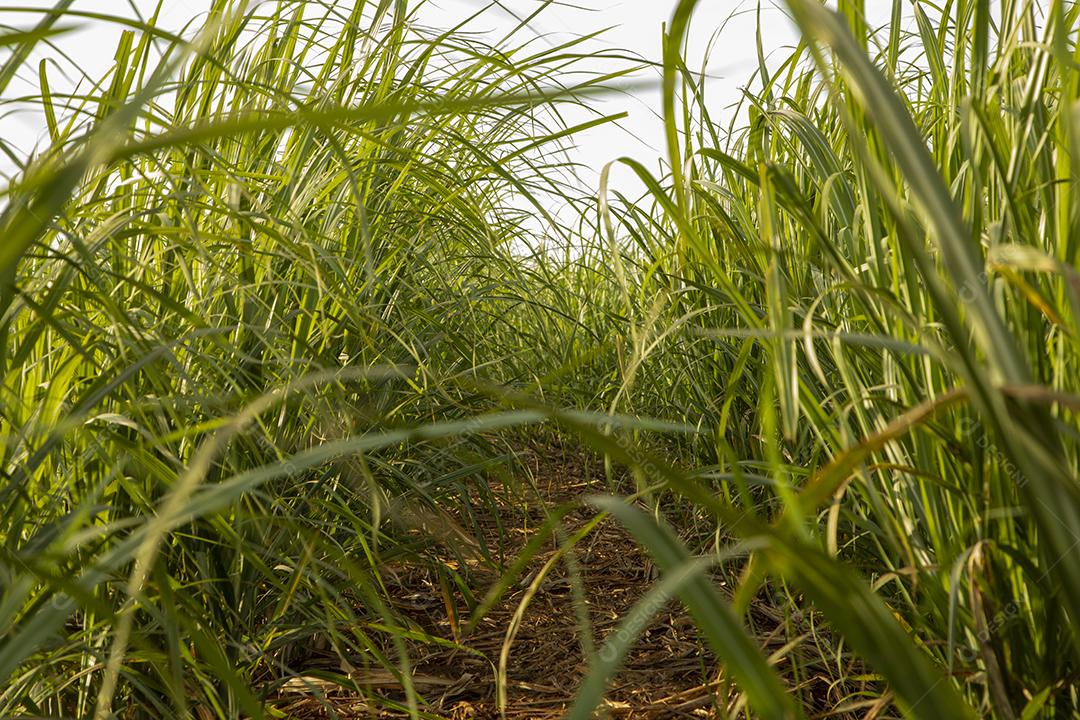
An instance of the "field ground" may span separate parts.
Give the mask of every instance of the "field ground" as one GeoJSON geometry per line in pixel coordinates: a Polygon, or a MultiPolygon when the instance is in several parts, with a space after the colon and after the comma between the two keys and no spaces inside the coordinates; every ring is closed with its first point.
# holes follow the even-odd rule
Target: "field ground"
{"type": "MultiPolygon", "coordinates": [[[[515,572],[512,586],[462,641],[454,635],[469,615],[460,593],[427,566],[386,566],[384,580],[398,612],[425,635],[455,646],[441,649],[431,642],[410,648],[416,688],[430,704],[429,711],[455,720],[509,718],[522,720],[563,718],[587,672],[570,565],[578,576],[595,643],[599,645],[660,575],[646,553],[611,518],[594,524],[596,514],[585,499],[609,491],[601,458],[569,443],[553,443],[519,448],[516,453],[526,479],[506,485],[496,479],[487,485],[498,500],[494,506],[474,497],[474,514],[429,519],[445,542],[463,552],[471,592],[480,597],[505,578],[506,569],[557,507],[574,506],[560,521],[561,538],[567,539],[585,531],[568,555],[560,553],[557,538],[549,537],[541,551],[528,553],[529,563],[515,572]],[[501,715],[498,701],[499,661],[507,647],[505,712],[501,715]],[[482,543],[503,565],[491,568],[476,551],[482,543]]],[[[651,617],[606,695],[604,709],[614,718],[726,718],[739,699],[686,609],[673,599],[651,617]]],[[[292,718],[395,718],[407,715],[365,702],[365,694],[376,694],[389,704],[405,702],[399,679],[383,669],[348,668],[348,674],[365,692],[350,693],[305,671],[344,672],[336,655],[325,650],[291,660],[296,675],[279,690],[272,704],[292,718]]],[[[751,606],[747,622],[781,674],[787,658],[811,638],[806,624],[788,617],[780,604],[761,598],[751,606]]],[[[845,702],[841,694],[852,687],[812,673],[792,683],[815,711],[811,718],[887,718],[888,698],[845,702]]],[[[448,568],[459,569],[458,558],[449,553],[439,560],[448,568]]]]}

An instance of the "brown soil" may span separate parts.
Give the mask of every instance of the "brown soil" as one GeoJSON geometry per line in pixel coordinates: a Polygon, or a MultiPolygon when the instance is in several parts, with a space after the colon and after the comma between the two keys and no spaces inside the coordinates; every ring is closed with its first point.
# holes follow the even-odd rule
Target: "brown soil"
{"type": "MultiPolygon", "coordinates": [[[[430,717],[482,720],[501,717],[497,695],[497,668],[513,619],[533,590],[509,648],[507,663],[505,717],[513,720],[563,717],[587,671],[572,581],[566,556],[554,563],[539,581],[536,577],[558,552],[558,542],[549,538],[518,578],[470,634],[460,636],[470,613],[459,590],[424,566],[388,566],[385,579],[399,612],[427,634],[459,645],[455,648],[420,642],[409,646],[415,688],[430,705],[422,710],[430,717]]],[[[605,709],[612,718],[727,718],[738,698],[725,681],[724,674],[682,606],[674,601],[654,616],[607,692],[605,709]]],[[[575,546],[571,562],[576,562],[596,648],[657,578],[652,563],[626,532],[612,520],[605,520],[575,546]]],[[[516,498],[493,480],[492,487],[500,497],[497,518],[478,501],[476,518],[423,518],[423,532],[441,531],[448,546],[460,550],[443,558],[444,564],[467,577],[477,600],[498,582],[503,573],[467,550],[482,541],[507,569],[546,518],[536,499],[516,498]]],[[[522,451],[539,497],[549,508],[606,491],[601,466],[589,457],[563,447],[522,451]]],[[[274,705],[290,717],[331,718],[401,717],[357,696],[344,695],[339,686],[308,677],[293,679],[274,705]]],[[[884,703],[856,703],[861,712],[849,715],[828,677],[814,677],[790,683],[820,700],[820,717],[872,717],[884,709],[884,703]]],[[[751,621],[767,654],[785,648],[790,630],[780,613],[765,603],[752,609],[751,621]]],[[[395,702],[405,702],[399,680],[385,671],[348,668],[353,679],[374,694],[395,702]]],[[[586,505],[572,510],[562,522],[563,537],[570,537],[594,519],[596,511],[586,505]]],[[[327,656],[325,667],[341,663],[327,656]]]]}

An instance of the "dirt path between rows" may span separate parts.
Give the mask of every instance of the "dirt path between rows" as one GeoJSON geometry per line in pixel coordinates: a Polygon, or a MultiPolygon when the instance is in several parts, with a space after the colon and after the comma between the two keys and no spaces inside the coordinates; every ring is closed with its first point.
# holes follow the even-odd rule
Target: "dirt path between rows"
{"type": "MultiPolygon", "coordinates": [[[[513,720],[563,717],[587,671],[571,577],[565,557],[554,563],[539,582],[535,576],[559,552],[556,540],[548,539],[522,574],[468,636],[456,638],[465,649],[418,643],[411,648],[415,687],[430,705],[425,712],[455,720],[484,720],[503,716],[513,720]],[[525,609],[507,655],[505,715],[501,715],[497,695],[497,671],[509,628],[529,592],[534,592],[525,609]]],[[[725,718],[737,698],[684,608],[674,601],[655,614],[606,694],[607,715],[618,718],[725,718]]],[[[578,567],[596,648],[657,578],[651,562],[622,528],[610,519],[603,521],[575,546],[572,560],[578,567]]],[[[388,567],[385,580],[398,612],[429,635],[453,642],[469,613],[460,590],[423,566],[388,567]]],[[[500,510],[494,515],[478,501],[474,517],[456,517],[451,541],[461,547],[483,542],[508,567],[546,519],[536,499],[515,498],[497,482],[491,483],[500,510]]],[[[536,492],[548,507],[607,491],[599,462],[567,447],[521,451],[536,492]]],[[[313,698],[310,679],[302,682],[294,680],[274,705],[290,717],[331,718],[401,717],[371,708],[361,697],[345,695],[338,686],[323,685],[324,700],[313,698]]],[[[765,605],[753,607],[752,620],[766,653],[777,650],[787,643],[781,613],[765,605]]],[[[370,691],[399,702],[404,699],[399,682],[387,671],[352,671],[352,677],[370,691]]],[[[501,578],[499,570],[466,558],[472,591],[478,600],[501,578]]],[[[565,538],[585,527],[597,514],[591,507],[572,510],[561,523],[565,538]]],[[[460,561],[448,554],[443,563],[458,570],[460,561]]]]}

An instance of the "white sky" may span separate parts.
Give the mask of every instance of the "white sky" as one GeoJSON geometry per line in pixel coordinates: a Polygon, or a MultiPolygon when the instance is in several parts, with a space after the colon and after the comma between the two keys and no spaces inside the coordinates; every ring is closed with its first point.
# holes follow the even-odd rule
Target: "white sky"
{"type": "MultiPolygon", "coordinates": [[[[708,62],[710,106],[715,120],[726,125],[732,114],[726,108],[738,99],[740,87],[751,75],[756,64],[756,0],[701,0],[694,16],[688,57],[690,68],[699,69],[715,31],[725,26],[711,50],[708,62]]],[[[675,0],[558,0],[530,24],[530,31],[554,41],[611,28],[592,48],[623,48],[632,50],[651,60],[659,60],[661,28],[674,8],[675,0]]],[[[619,128],[607,125],[579,137],[574,159],[589,169],[584,179],[592,186],[602,165],[624,154],[636,158],[655,171],[657,159],[664,150],[659,108],[658,72],[649,72],[639,78],[656,80],[655,89],[636,90],[632,96],[611,96],[594,101],[595,107],[603,113],[630,112],[619,128]]],[[[110,24],[86,20],[78,31],[62,36],[55,42],[92,76],[99,77],[110,67],[120,28],[110,24]]],[[[493,39],[500,37],[516,22],[513,16],[525,17],[537,7],[539,0],[505,0],[471,28],[491,31],[493,39]]],[[[486,0],[429,0],[421,15],[427,25],[444,28],[487,4],[486,0]]],[[[171,30],[199,26],[210,0],[164,0],[159,25],[171,30]]],[[[793,45],[795,34],[785,15],[768,0],[761,0],[766,54],[793,45]]],[[[46,132],[39,114],[24,114],[0,118],[0,134],[29,150],[46,132]]],[[[157,0],[76,0],[72,9],[116,15],[133,16],[132,4],[143,13],[151,12],[157,0]]],[[[15,12],[0,7],[0,25],[24,28],[32,26],[40,16],[35,13],[15,12]]],[[[617,170],[613,177],[615,186],[628,190],[637,189],[627,170],[617,170]]],[[[8,0],[19,7],[52,7],[56,0],[8,0]]],[[[14,85],[5,94],[19,92],[14,85]]],[[[51,77],[55,90],[60,81],[51,77]]],[[[352,5],[353,0],[341,0],[342,4],[352,5]]]]}
{"type": "MultiPolygon", "coordinates": [[[[700,0],[689,35],[688,68],[700,70],[708,52],[708,94],[714,119],[726,125],[732,114],[727,108],[738,100],[741,86],[748,80],[757,64],[756,33],[756,0],[700,0]],[[710,42],[722,25],[724,29],[710,51],[710,42]]],[[[530,24],[535,33],[557,40],[607,30],[601,39],[590,47],[598,49],[628,49],[653,62],[661,59],[661,33],[676,4],[676,0],[559,0],[530,24]]],[[[651,83],[652,89],[636,89],[632,95],[613,95],[589,101],[603,115],[626,111],[630,115],[617,126],[606,125],[578,136],[574,159],[589,169],[586,180],[593,182],[604,164],[626,154],[655,170],[659,156],[666,152],[660,115],[659,70],[647,70],[633,79],[651,83]]],[[[787,17],[769,0],[761,0],[765,53],[795,44],[796,34],[787,17]]],[[[458,16],[481,5],[481,0],[432,0],[432,10],[438,6],[442,13],[431,12],[431,18],[458,16]]],[[[502,5],[508,12],[523,16],[537,5],[537,0],[503,0],[502,5]]],[[[629,170],[617,167],[613,172],[614,185],[625,188],[639,186],[629,170]]]]}

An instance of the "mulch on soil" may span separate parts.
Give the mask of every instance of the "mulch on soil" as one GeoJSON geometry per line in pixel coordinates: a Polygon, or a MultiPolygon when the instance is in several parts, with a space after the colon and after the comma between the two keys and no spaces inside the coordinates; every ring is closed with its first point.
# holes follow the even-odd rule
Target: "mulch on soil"
{"type": "MultiPolygon", "coordinates": [[[[501,717],[497,697],[497,670],[508,631],[529,591],[535,591],[521,617],[507,657],[505,718],[562,718],[588,670],[566,557],[555,563],[533,589],[537,574],[558,553],[555,539],[548,539],[519,578],[469,635],[458,639],[458,624],[466,622],[469,614],[458,592],[424,566],[388,567],[385,579],[398,612],[431,636],[457,642],[469,650],[426,643],[410,647],[416,689],[430,705],[424,711],[456,720],[482,720],[501,717]]],[[[608,716],[620,718],[723,718],[735,699],[714,656],[708,649],[682,605],[674,601],[654,615],[610,687],[605,699],[608,716]]],[[[596,527],[575,548],[574,556],[581,579],[596,648],[657,578],[652,563],[625,531],[609,518],[596,527]]],[[[458,518],[457,543],[484,542],[508,567],[546,517],[537,500],[496,492],[500,498],[497,516],[476,502],[477,515],[470,519],[458,518]]],[[[540,498],[549,508],[607,490],[597,461],[573,449],[521,450],[540,498]]],[[[292,717],[316,718],[398,717],[310,677],[291,681],[274,706],[292,717]],[[323,700],[311,693],[319,685],[323,700]]],[[[787,643],[781,614],[766,604],[751,611],[765,651],[773,652],[787,643]]],[[[353,670],[352,678],[371,692],[399,702],[405,699],[399,683],[389,672],[353,670]]],[[[465,573],[478,600],[501,578],[499,570],[467,558],[465,573]]],[[[566,538],[595,518],[595,509],[583,507],[571,511],[561,523],[566,538]]],[[[444,564],[459,570],[457,560],[447,556],[444,564]]],[[[327,656],[328,667],[338,661],[327,656]]]]}

